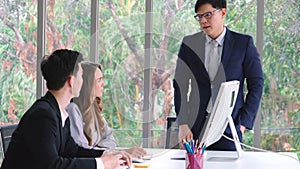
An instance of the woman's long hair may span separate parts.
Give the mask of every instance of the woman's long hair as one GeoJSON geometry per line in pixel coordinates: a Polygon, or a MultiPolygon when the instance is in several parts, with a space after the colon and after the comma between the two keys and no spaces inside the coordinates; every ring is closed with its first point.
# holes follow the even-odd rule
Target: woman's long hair
{"type": "Polygon", "coordinates": [[[101,98],[95,97],[94,85],[95,81],[95,72],[97,68],[101,70],[102,71],[101,65],[90,62],[84,62],[81,64],[83,71],[83,82],[79,97],[78,98],[74,98],[74,101],[78,106],[82,114],[84,123],[85,123],[84,130],[86,136],[89,142],[90,147],[93,143],[92,136],[92,132],[95,131],[100,134],[100,138],[101,137],[104,130],[104,120],[102,116],[103,105],[102,100],[101,98]],[[100,131],[99,132],[96,126],[97,126],[96,122],[98,122],[99,127],[100,131]]]}

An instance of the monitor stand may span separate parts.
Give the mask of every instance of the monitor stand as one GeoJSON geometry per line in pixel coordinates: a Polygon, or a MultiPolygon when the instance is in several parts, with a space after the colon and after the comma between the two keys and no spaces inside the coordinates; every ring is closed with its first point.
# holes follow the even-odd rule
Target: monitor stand
{"type": "Polygon", "coordinates": [[[229,122],[229,124],[233,138],[236,149],[237,154],[237,158],[240,158],[242,154],[243,150],[242,150],[238,135],[236,129],[232,118],[230,114],[227,118],[229,122]]]}
{"type": "Polygon", "coordinates": [[[243,151],[241,147],[238,135],[232,118],[230,114],[227,118],[229,125],[233,138],[236,149],[236,151],[218,151],[218,153],[213,153],[213,155],[208,152],[207,155],[207,160],[210,161],[229,161],[227,162],[233,161],[239,159],[242,155],[243,151]]]}

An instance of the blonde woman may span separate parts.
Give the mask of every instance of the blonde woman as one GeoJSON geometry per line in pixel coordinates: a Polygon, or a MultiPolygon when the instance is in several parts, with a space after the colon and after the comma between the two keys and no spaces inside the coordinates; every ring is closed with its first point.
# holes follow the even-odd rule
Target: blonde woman
{"type": "MultiPolygon", "coordinates": [[[[79,97],[73,99],[73,101],[66,109],[69,114],[70,122],[71,134],[74,139],[76,143],[86,148],[101,148],[116,149],[117,144],[113,136],[113,129],[109,127],[106,121],[102,115],[103,105],[101,100],[103,92],[104,84],[102,70],[101,66],[99,64],[88,62],[82,62],[83,76],[83,84],[80,93],[79,97]]],[[[147,154],[145,150],[139,147],[135,147],[123,150],[132,155],[132,157],[140,158],[147,154]]]]}

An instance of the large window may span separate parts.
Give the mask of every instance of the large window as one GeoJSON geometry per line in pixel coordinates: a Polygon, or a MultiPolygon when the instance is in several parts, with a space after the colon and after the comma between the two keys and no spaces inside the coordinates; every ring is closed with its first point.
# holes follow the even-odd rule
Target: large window
{"type": "Polygon", "coordinates": [[[35,100],[36,62],[37,44],[36,40],[37,32],[37,2],[29,2],[21,0],[16,1],[14,0],[0,1],[0,76],[0,124],[17,123],[20,118],[23,114],[35,100]]]}
{"type": "Polygon", "coordinates": [[[37,44],[36,40],[37,30],[37,2],[29,2],[21,0],[16,1],[14,0],[0,1],[0,76],[0,125],[18,123],[25,110],[27,110],[35,100],[36,92],[36,62],[37,44]]]}
{"type": "Polygon", "coordinates": [[[300,22],[299,18],[300,12],[299,5],[299,1],[294,0],[290,1],[277,1],[265,0],[264,45],[263,63],[265,79],[264,94],[262,102],[262,117],[261,121],[262,131],[262,136],[261,143],[262,147],[270,150],[283,151],[300,151],[300,75],[300,49],[300,33],[299,26],[300,22]]]}
{"type": "MultiPolygon", "coordinates": [[[[195,33],[200,30],[199,24],[194,20],[194,1],[188,0],[151,0],[153,6],[152,13],[146,13],[146,1],[130,0],[99,0],[99,27],[98,34],[91,35],[92,21],[91,0],[48,0],[45,15],[47,19],[45,30],[45,53],[49,54],[54,50],[60,48],[67,48],[78,50],[84,54],[85,59],[89,58],[91,38],[99,35],[97,61],[102,64],[104,70],[105,88],[103,96],[104,104],[104,110],[103,114],[110,126],[115,129],[115,137],[120,147],[128,147],[143,144],[142,132],[146,129],[143,128],[143,115],[150,113],[149,126],[151,147],[163,148],[165,144],[166,117],[175,115],[173,103],[173,91],[172,82],[177,55],[182,38],[186,35],[195,33]],[[149,79],[145,79],[144,74],[145,70],[151,72],[151,89],[149,93],[145,93],[145,81],[150,83],[149,79]],[[151,66],[145,65],[145,55],[149,49],[151,66]],[[144,107],[145,97],[149,97],[150,110],[145,111],[144,107]],[[145,29],[150,29],[148,33],[152,38],[150,43],[145,36],[145,29]],[[145,24],[147,15],[152,19],[152,24],[145,24]],[[151,48],[144,50],[147,44],[152,44],[151,48]]],[[[300,63],[299,56],[300,40],[299,25],[300,5],[298,0],[284,1],[264,0],[264,43],[262,57],[265,84],[261,107],[261,146],[266,149],[277,151],[295,151],[299,152],[300,148],[300,75],[300,63]]],[[[35,100],[36,93],[37,41],[37,7],[38,1],[24,0],[6,0],[0,2],[0,95],[0,124],[17,123],[23,114],[35,100]]],[[[256,42],[257,22],[257,0],[228,0],[226,23],[231,30],[251,35],[256,42]]],[[[244,142],[253,146],[254,131],[247,131],[244,142]]]]}
{"type": "Polygon", "coordinates": [[[49,1],[46,1],[47,6],[46,10],[46,14],[47,20],[45,28],[46,29],[45,33],[46,41],[45,53],[48,55],[52,53],[56,49],[66,48],[80,51],[83,54],[84,58],[88,58],[90,46],[90,42],[91,10],[91,1],[89,0],[74,1],[64,0],[53,0],[49,1]]]}
{"type": "Polygon", "coordinates": [[[118,146],[125,147],[138,145],[139,147],[142,143],[142,139],[143,89],[143,62],[144,52],[145,4],[143,1],[125,1],[109,0],[107,1],[100,1],[99,5],[100,11],[99,48],[99,62],[102,64],[104,73],[105,87],[103,97],[104,106],[105,106],[103,114],[110,125],[116,130],[114,135],[118,143],[118,146]]]}

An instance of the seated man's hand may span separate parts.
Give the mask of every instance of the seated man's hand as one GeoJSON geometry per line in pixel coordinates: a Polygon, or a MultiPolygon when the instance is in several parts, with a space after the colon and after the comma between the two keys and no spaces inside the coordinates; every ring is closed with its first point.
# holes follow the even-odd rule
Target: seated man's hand
{"type": "Polygon", "coordinates": [[[143,148],[137,147],[133,147],[131,148],[123,150],[125,151],[130,154],[131,154],[132,157],[137,158],[141,158],[147,154],[147,153],[143,148]]]}
{"type": "Polygon", "coordinates": [[[132,162],[132,158],[130,154],[125,151],[120,151],[117,153],[122,155],[121,159],[125,162],[122,164],[120,165],[127,165],[130,169],[132,162]]]}
{"type": "Polygon", "coordinates": [[[116,153],[117,152],[107,151],[109,152],[104,152],[102,156],[101,157],[102,163],[103,161],[104,167],[106,169],[114,169],[120,166],[125,162],[122,158],[123,158],[122,154],[116,153]]]}

